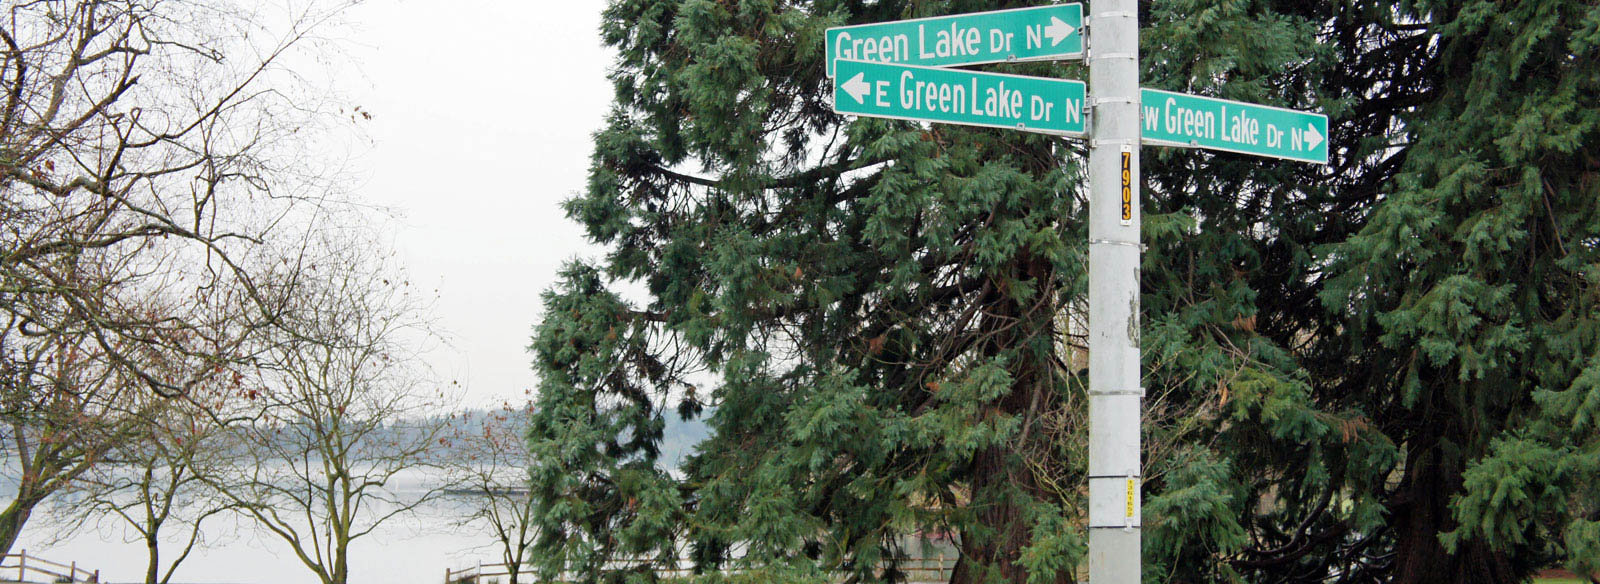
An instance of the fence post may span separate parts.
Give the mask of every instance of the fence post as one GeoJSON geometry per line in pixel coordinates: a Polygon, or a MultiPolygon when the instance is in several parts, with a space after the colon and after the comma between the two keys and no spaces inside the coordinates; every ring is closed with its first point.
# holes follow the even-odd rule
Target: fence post
{"type": "Polygon", "coordinates": [[[25,548],[19,555],[18,576],[17,580],[20,582],[26,581],[24,575],[27,556],[25,548]]]}
{"type": "Polygon", "coordinates": [[[71,564],[69,570],[69,574],[68,574],[70,582],[77,582],[77,571],[75,559],[71,564]]]}

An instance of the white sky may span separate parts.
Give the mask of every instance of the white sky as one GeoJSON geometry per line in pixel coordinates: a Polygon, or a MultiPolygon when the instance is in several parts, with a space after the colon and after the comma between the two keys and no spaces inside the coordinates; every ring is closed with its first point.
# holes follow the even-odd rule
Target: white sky
{"type": "Polygon", "coordinates": [[[612,63],[611,52],[602,46],[597,29],[604,0],[375,0],[350,13],[355,45],[350,52],[364,78],[345,80],[354,102],[375,116],[365,127],[372,144],[357,148],[359,169],[369,180],[355,192],[361,199],[401,211],[395,243],[401,259],[421,289],[438,288],[437,322],[451,338],[452,350],[433,359],[439,374],[466,384],[465,404],[482,405],[521,397],[535,382],[526,348],[540,310],[538,295],[551,285],[562,263],[579,255],[596,256],[576,224],[566,220],[558,204],[584,188],[593,132],[600,128],[612,94],[605,76],[612,63]]]}

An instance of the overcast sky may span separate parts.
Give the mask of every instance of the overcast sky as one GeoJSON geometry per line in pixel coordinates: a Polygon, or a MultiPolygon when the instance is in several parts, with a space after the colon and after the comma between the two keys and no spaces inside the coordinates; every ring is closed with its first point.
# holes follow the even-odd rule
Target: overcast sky
{"type": "Polygon", "coordinates": [[[435,359],[440,374],[466,383],[468,406],[521,397],[535,382],[526,350],[539,309],[539,294],[549,286],[562,263],[581,254],[594,255],[576,225],[564,218],[558,203],[583,189],[591,149],[590,134],[599,129],[612,98],[606,75],[612,59],[597,37],[602,0],[431,0],[374,0],[352,12],[354,57],[362,76],[346,80],[353,102],[374,115],[366,129],[370,143],[357,148],[359,169],[367,179],[356,191],[363,200],[400,210],[395,242],[402,261],[423,289],[439,288],[437,322],[452,336],[453,349],[435,359]]]}

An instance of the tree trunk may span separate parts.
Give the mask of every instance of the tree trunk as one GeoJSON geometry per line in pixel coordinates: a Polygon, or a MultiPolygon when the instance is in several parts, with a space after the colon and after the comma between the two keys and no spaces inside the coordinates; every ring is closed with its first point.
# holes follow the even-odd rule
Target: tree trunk
{"type": "Polygon", "coordinates": [[[146,584],[160,584],[160,567],[159,542],[153,530],[151,534],[145,537],[148,556],[147,568],[145,580],[146,584]]]}
{"type": "Polygon", "coordinates": [[[18,539],[23,528],[30,517],[33,509],[44,497],[19,494],[0,514],[0,555],[8,554],[18,539]]]}
{"type": "MultiPolygon", "coordinates": [[[[1047,497],[1033,473],[1023,463],[1025,441],[1038,439],[1038,434],[1030,434],[1028,426],[1037,423],[1037,413],[1048,408],[1053,399],[1053,366],[1048,355],[1028,353],[1023,347],[1041,335],[1055,341],[1049,304],[1022,305],[1002,296],[991,310],[1003,318],[984,325],[986,330],[1000,331],[992,342],[994,352],[1009,350],[1021,351],[1010,369],[1013,390],[990,406],[993,414],[1021,417],[1024,424],[1018,435],[1004,444],[979,451],[974,458],[971,475],[972,504],[977,507],[974,525],[962,531],[960,545],[962,555],[950,580],[950,584],[1025,584],[1031,575],[1019,562],[1022,549],[1031,543],[1031,525],[1024,507],[1029,501],[1047,497]],[[1012,319],[1018,323],[1007,327],[1012,319]]],[[[1050,269],[1043,261],[1023,259],[1016,264],[1019,278],[1045,282],[1050,269]]],[[[1054,582],[1072,583],[1072,574],[1057,574],[1054,582]]],[[[1054,290],[1044,285],[1041,294],[1055,294],[1054,290]]]]}
{"type": "MultiPolygon", "coordinates": [[[[508,529],[501,528],[497,529],[500,539],[502,558],[506,563],[508,574],[508,584],[518,584],[520,569],[519,554],[512,552],[517,547],[510,541],[510,537],[506,533],[508,529]]],[[[519,533],[518,538],[522,537],[519,533]]]]}
{"type": "MultiPolygon", "coordinates": [[[[1464,447],[1454,440],[1459,421],[1427,423],[1408,453],[1399,504],[1394,507],[1393,525],[1396,536],[1396,552],[1391,582],[1395,584],[1421,584],[1445,582],[1513,583],[1522,581],[1508,556],[1479,541],[1469,540],[1462,541],[1454,554],[1445,549],[1438,536],[1457,527],[1450,508],[1450,499],[1461,492],[1466,461],[1462,454],[1464,447]]],[[[1435,419],[1452,419],[1445,416],[1426,416],[1435,419]]]]}
{"type": "Polygon", "coordinates": [[[332,573],[332,584],[347,584],[348,580],[348,558],[347,551],[349,542],[341,537],[337,543],[334,558],[334,565],[332,573]]]}
{"type": "Polygon", "coordinates": [[[1003,491],[1018,488],[1016,480],[1024,480],[1010,469],[1007,461],[1018,455],[1005,448],[992,448],[979,453],[975,462],[972,486],[975,502],[992,497],[997,498],[976,513],[976,526],[961,532],[960,548],[962,556],[950,580],[951,584],[972,584],[1023,583],[1027,581],[1027,572],[1017,563],[1022,548],[1028,544],[1029,533],[1018,504],[1003,491]]]}

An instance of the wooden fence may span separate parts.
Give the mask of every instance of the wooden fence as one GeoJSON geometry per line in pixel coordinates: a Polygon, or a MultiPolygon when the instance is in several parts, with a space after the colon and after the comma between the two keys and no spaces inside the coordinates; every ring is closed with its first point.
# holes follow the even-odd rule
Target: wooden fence
{"type": "Polygon", "coordinates": [[[63,564],[28,555],[25,549],[18,553],[0,555],[0,581],[51,584],[86,583],[99,583],[99,572],[79,568],[75,562],[63,564]],[[10,578],[14,573],[15,579],[10,578]]]}
{"type": "MultiPolygon", "coordinates": [[[[932,558],[904,558],[899,560],[898,567],[905,575],[907,584],[944,584],[948,582],[954,570],[956,559],[941,556],[932,558]]],[[[446,569],[444,584],[509,584],[509,565],[502,563],[480,565],[456,570],[446,569]]],[[[653,570],[662,579],[687,579],[693,575],[693,568],[681,566],[670,568],[660,568],[653,570]]],[[[534,575],[532,566],[524,565],[519,571],[519,584],[556,584],[539,580],[534,575]]],[[[623,560],[614,569],[625,569],[632,560],[623,560]]],[[[556,582],[566,582],[569,578],[564,578],[556,582]]]]}

